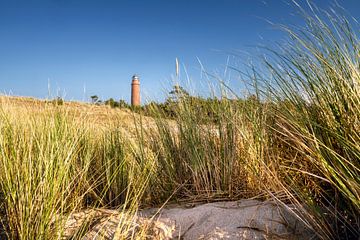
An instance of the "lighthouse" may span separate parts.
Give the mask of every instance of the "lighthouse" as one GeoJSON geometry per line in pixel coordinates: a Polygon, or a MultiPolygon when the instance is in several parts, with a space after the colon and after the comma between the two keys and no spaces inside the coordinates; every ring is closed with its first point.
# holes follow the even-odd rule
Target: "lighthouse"
{"type": "Polygon", "coordinates": [[[140,84],[139,77],[136,75],[135,74],[132,78],[131,91],[131,105],[134,106],[140,106],[140,84]]]}

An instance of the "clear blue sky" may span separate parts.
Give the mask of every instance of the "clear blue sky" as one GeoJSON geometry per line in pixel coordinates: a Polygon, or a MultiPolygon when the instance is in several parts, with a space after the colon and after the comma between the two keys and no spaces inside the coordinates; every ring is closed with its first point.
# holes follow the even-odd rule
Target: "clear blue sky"
{"type": "MultiPolygon", "coordinates": [[[[271,27],[264,19],[275,22],[301,24],[300,20],[292,14],[295,10],[288,4],[289,0],[126,0],[96,0],[22,0],[0,0],[0,91],[16,95],[31,96],[46,98],[48,94],[48,78],[53,96],[59,88],[62,96],[65,91],[67,99],[83,100],[85,85],[86,97],[96,94],[103,99],[111,98],[129,100],[131,77],[135,72],[140,75],[142,92],[144,97],[158,100],[163,98],[164,86],[168,86],[175,71],[175,58],[178,57],[181,63],[185,65],[195,85],[202,81],[197,58],[201,60],[205,67],[210,71],[224,68],[229,53],[240,51],[252,51],[253,47],[258,44],[277,41],[282,38],[282,34],[271,27]]],[[[337,0],[356,18],[360,17],[360,0],[337,0]]],[[[325,8],[330,6],[330,0],[316,0],[315,4],[325,8]]]]}

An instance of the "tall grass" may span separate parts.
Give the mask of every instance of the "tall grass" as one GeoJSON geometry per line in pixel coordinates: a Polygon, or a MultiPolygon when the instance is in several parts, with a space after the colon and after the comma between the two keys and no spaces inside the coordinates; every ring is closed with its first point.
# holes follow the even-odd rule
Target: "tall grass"
{"type": "MultiPolygon", "coordinates": [[[[180,201],[214,201],[254,197],[276,199],[285,205],[293,202],[298,207],[294,213],[316,232],[320,239],[357,239],[360,235],[360,161],[360,43],[349,22],[344,18],[335,14],[325,13],[321,16],[314,6],[306,11],[299,7],[307,23],[307,27],[297,29],[280,26],[289,36],[289,43],[279,49],[271,50],[264,63],[269,71],[265,76],[255,69],[249,80],[255,83],[255,95],[247,99],[230,99],[226,96],[209,102],[209,114],[201,115],[197,103],[188,96],[180,96],[176,102],[175,116],[169,121],[159,107],[152,109],[153,119],[144,119],[134,114],[134,136],[125,131],[118,122],[99,128],[73,113],[69,106],[46,106],[40,109],[14,111],[10,103],[2,103],[0,120],[0,188],[4,202],[7,233],[11,239],[58,239],[63,229],[63,217],[83,208],[96,207],[117,208],[131,213],[120,222],[117,233],[120,238],[126,238],[132,230],[130,222],[139,206],[161,204],[169,200],[180,201]]],[[[86,229],[85,225],[76,237],[80,239],[86,229]]]]}
{"type": "Polygon", "coordinates": [[[297,215],[323,239],[343,238],[350,239],[359,237],[360,221],[359,216],[360,167],[359,163],[360,97],[360,43],[351,25],[346,18],[335,13],[320,12],[312,4],[307,11],[295,2],[307,24],[305,28],[290,28],[286,26],[280,26],[289,36],[289,42],[275,50],[267,49],[268,55],[263,64],[269,71],[266,76],[255,69],[249,80],[256,83],[254,87],[258,95],[253,101],[229,100],[225,98],[211,103],[212,114],[216,116],[216,121],[204,122],[204,116],[199,115],[198,106],[185,98],[178,102],[177,112],[173,122],[158,118],[155,132],[151,131],[150,135],[153,139],[153,151],[158,150],[160,166],[159,170],[161,179],[167,179],[160,192],[166,197],[170,196],[174,189],[178,189],[178,198],[218,199],[255,196],[262,193],[286,203],[296,203],[298,210],[297,215]]]}
{"type": "Polygon", "coordinates": [[[89,165],[90,159],[83,142],[85,136],[83,131],[72,126],[66,121],[61,113],[55,113],[49,120],[46,115],[35,120],[26,114],[15,116],[2,112],[0,144],[1,158],[1,189],[5,196],[6,209],[10,231],[13,238],[24,239],[49,238],[51,234],[51,222],[56,215],[80,207],[81,197],[84,193],[83,184],[85,174],[89,165]],[[82,161],[82,168],[77,170],[77,161],[82,161]]]}
{"type": "Polygon", "coordinates": [[[269,169],[276,166],[271,163],[272,155],[284,149],[273,149],[272,145],[275,139],[270,133],[269,123],[271,119],[269,112],[272,106],[262,103],[255,97],[244,100],[232,100],[225,98],[208,102],[210,111],[210,118],[198,114],[199,108],[193,100],[185,98],[177,102],[176,116],[171,120],[164,119],[160,109],[154,109],[155,123],[155,127],[146,130],[150,140],[150,147],[157,155],[159,166],[157,170],[160,182],[158,189],[152,190],[161,202],[171,196],[177,199],[196,201],[207,201],[224,200],[263,196],[264,189],[272,188],[274,193],[278,191],[272,183],[270,176],[269,169]]]}
{"type": "Polygon", "coordinates": [[[272,51],[272,60],[265,60],[266,65],[270,71],[273,83],[271,85],[272,97],[277,105],[276,112],[278,120],[274,128],[290,148],[298,154],[295,160],[300,162],[289,168],[289,172],[295,172],[311,180],[313,185],[307,192],[300,189],[308,187],[306,182],[298,181],[288,181],[289,185],[294,191],[294,197],[303,200],[311,210],[307,213],[315,217],[318,223],[323,222],[317,229],[324,238],[340,237],[349,238],[359,236],[360,223],[358,215],[360,211],[360,105],[360,43],[356,33],[347,19],[342,15],[320,11],[312,4],[307,11],[298,5],[299,9],[307,23],[306,27],[297,29],[281,26],[283,30],[289,34],[289,43],[276,52],[272,51]],[[324,211],[328,211],[328,215],[324,215],[324,211]]]}
{"type": "MultiPolygon", "coordinates": [[[[44,106],[36,111],[32,108],[19,111],[10,103],[3,102],[1,110],[0,159],[0,188],[4,203],[6,217],[5,222],[6,229],[9,239],[55,239],[60,238],[67,215],[87,207],[116,207],[123,211],[135,213],[151,173],[152,161],[145,161],[141,151],[130,144],[123,141],[119,132],[115,129],[111,132],[95,131],[92,125],[84,122],[81,117],[75,116],[70,109],[63,107],[44,106]],[[125,149],[132,149],[125,153],[125,149]]],[[[120,235],[126,235],[129,229],[131,214],[124,218],[123,223],[119,223],[120,235]]]]}

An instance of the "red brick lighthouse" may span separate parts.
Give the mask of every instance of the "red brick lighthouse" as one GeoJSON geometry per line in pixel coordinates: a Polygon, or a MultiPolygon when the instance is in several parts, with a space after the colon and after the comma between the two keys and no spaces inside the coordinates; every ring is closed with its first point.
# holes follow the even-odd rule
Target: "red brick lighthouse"
{"type": "Polygon", "coordinates": [[[134,106],[140,106],[141,103],[140,98],[140,84],[139,77],[136,75],[135,74],[132,78],[131,91],[131,105],[134,106]]]}

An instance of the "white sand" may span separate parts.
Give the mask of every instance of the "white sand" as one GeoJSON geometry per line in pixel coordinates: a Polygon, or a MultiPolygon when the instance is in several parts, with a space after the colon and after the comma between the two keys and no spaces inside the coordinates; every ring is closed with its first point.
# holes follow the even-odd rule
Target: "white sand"
{"type": "MultiPolygon", "coordinates": [[[[315,236],[309,228],[308,228],[288,210],[271,202],[262,202],[254,200],[240,200],[242,201],[207,203],[192,208],[174,207],[164,208],[159,211],[159,209],[147,209],[139,212],[135,218],[127,219],[127,221],[133,221],[130,225],[130,231],[136,235],[145,226],[149,226],[146,232],[148,239],[182,239],[186,240],[203,239],[311,239],[315,236]]],[[[113,210],[102,210],[98,209],[84,211],[70,216],[65,228],[64,238],[70,238],[76,231],[79,227],[81,220],[87,217],[92,219],[92,223],[90,229],[84,235],[84,239],[116,239],[116,232],[120,222],[123,220],[125,215],[113,210]]]]}

